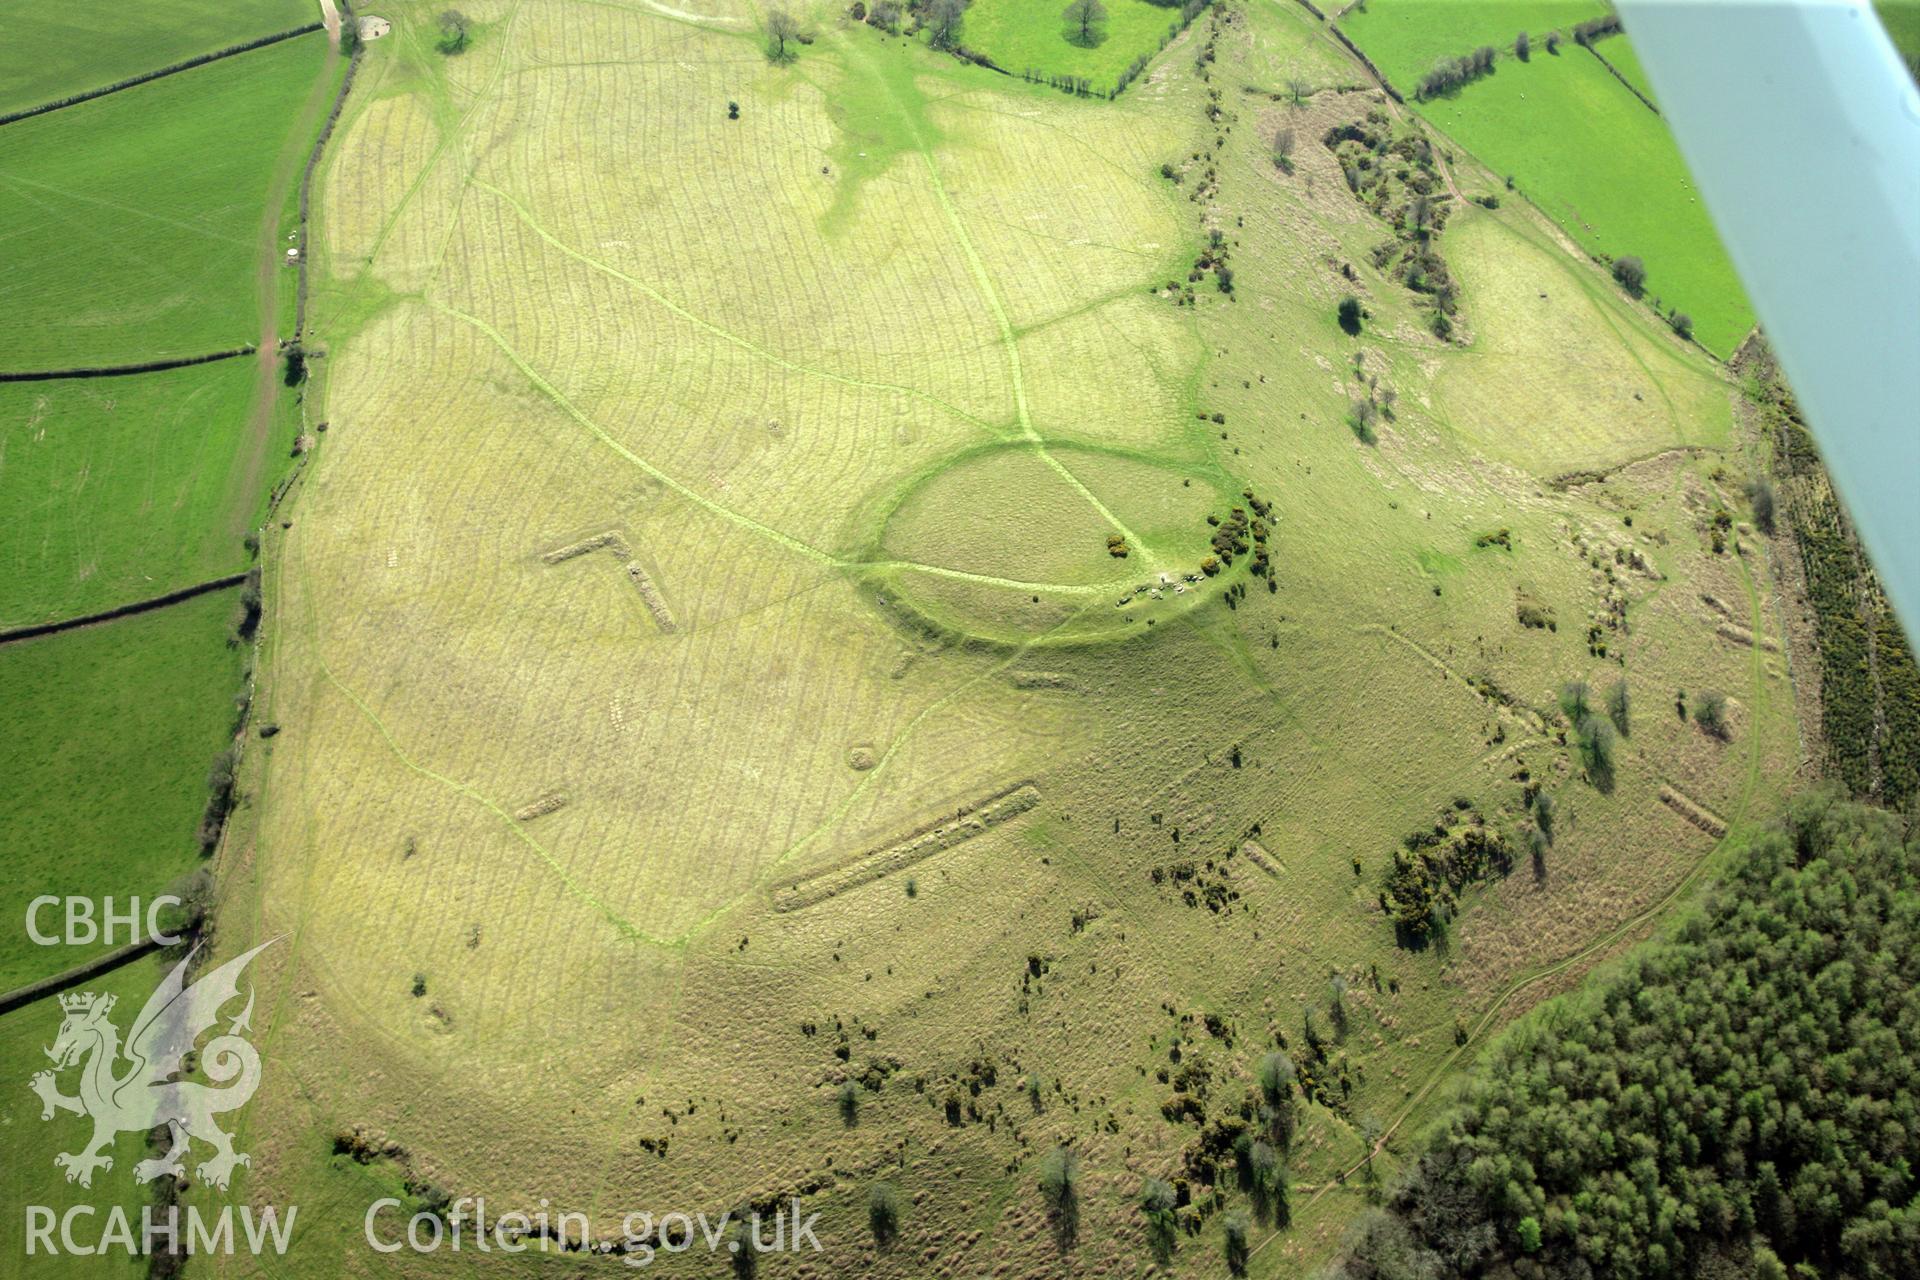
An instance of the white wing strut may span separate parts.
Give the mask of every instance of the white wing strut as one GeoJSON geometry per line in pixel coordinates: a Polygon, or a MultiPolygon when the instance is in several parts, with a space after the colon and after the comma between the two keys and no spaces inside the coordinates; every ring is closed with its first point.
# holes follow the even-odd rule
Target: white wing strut
{"type": "Polygon", "coordinates": [[[1617,0],[1619,11],[1671,126],[1885,586],[1912,637],[1920,634],[1920,94],[1865,0],[1617,0]]]}

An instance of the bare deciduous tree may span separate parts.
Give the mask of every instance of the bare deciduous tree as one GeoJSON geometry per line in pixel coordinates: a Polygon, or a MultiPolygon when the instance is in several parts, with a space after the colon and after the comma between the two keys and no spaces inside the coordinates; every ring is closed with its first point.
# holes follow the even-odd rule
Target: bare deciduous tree
{"type": "Polygon", "coordinates": [[[1292,127],[1281,127],[1275,134],[1273,141],[1273,155],[1276,166],[1285,172],[1291,173],[1293,169],[1292,158],[1296,145],[1296,133],[1292,127]]]}
{"type": "Polygon", "coordinates": [[[790,57],[789,42],[797,39],[800,33],[799,21],[785,8],[774,7],[768,10],[766,21],[769,55],[776,61],[785,61],[790,57]]]}
{"type": "Polygon", "coordinates": [[[930,0],[925,21],[933,47],[941,49],[951,49],[958,46],[962,21],[966,6],[966,0],[930,0]]]}

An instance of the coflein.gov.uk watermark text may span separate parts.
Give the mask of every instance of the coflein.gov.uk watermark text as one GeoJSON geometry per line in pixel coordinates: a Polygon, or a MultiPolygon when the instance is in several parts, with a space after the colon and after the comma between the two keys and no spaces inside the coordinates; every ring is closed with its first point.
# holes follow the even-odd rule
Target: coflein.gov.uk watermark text
{"type": "Polygon", "coordinates": [[[683,1253],[702,1245],[710,1253],[823,1251],[814,1229],[819,1212],[803,1215],[798,1198],[769,1215],[757,1211],[737,1219],[730,1210],[715,1217],[703,1213],[635,1211],[622,1217],[618,1238],[593,1242],[587,1215],[576,1212],[551,1213],[543,1206],[537,1213],[503,1212],[489,1220],[484,1198],[461,1197],[440,1213],[416,1212],[402,1224],[394,1220],[403,1202],[391,1197],[374,1201],[363,1220],[367,1244],[378,1253],[498,1252],[507,1254],[575,1248],[621,1256],[630,1267],[648,1267],[659,1253],[683,1253]]]}

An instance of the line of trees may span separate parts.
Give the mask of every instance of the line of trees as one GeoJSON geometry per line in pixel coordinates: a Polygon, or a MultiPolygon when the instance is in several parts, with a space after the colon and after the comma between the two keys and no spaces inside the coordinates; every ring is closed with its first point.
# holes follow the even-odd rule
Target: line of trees
{"type": "Polygon", "coordinates": [[[890,34],[898,33],[901,17],[901,7],[895,0],[873,0],[869,7],[857,0],[852,10],[855,20],[863,21],[890,34]]]}
{"type": "Polygon", "coordinates": [[[1095,91],[1089,78],[1081,76],[1047,72],[1034,68],[1029,68],[1021,73],[1021,78],[1029,82],[1042,84],[1076,96],[1085,97],[1095,96],[1095,91]]]}
{"type": "Polygon", "coordinates": [[[1416,87],[1416,97],[1424,100],[1453,91],[1478,78],[1492,73],[1496,54],[1492,47],[1483,45],[1470,53],[1459,57],[1439,60],[1416,87]]]}
{"type": "Polygon", "coordinates": [[[1761,408],[1781,484],[1781,512],[1801,551],[1816,642],[1826,769],[1858,797],[1872,797],[1893,808],[1905,808],[1920,799],[1920,661],[1889,604],[1830,481],[1793,395],[1763,344],[1756,343],[1740,358],[1741,373],[1761,408]]]}
{"type": "Polygon", "coordinates": [[[1575,24],[1571,30],[1573,40],[1579,45],[1590,46],[1596,41],[1604,37],[1620,33],[1624,29],[1618,14],[1610,13],[1603,16],[1575,24]]]}

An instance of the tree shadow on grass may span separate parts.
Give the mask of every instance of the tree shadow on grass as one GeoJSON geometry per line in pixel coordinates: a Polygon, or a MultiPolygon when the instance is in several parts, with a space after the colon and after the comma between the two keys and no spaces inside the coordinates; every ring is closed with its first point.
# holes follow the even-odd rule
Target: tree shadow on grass
{"type": "Polygon", "coordinates": [[[1077,24],[1063,29],[1061,38],[1068,44],[1081,49],[1095,49],[1104,44],[1108,38],[1107,32],[1099,27],[1090,28],[1084,35],[1077,24]]]}

